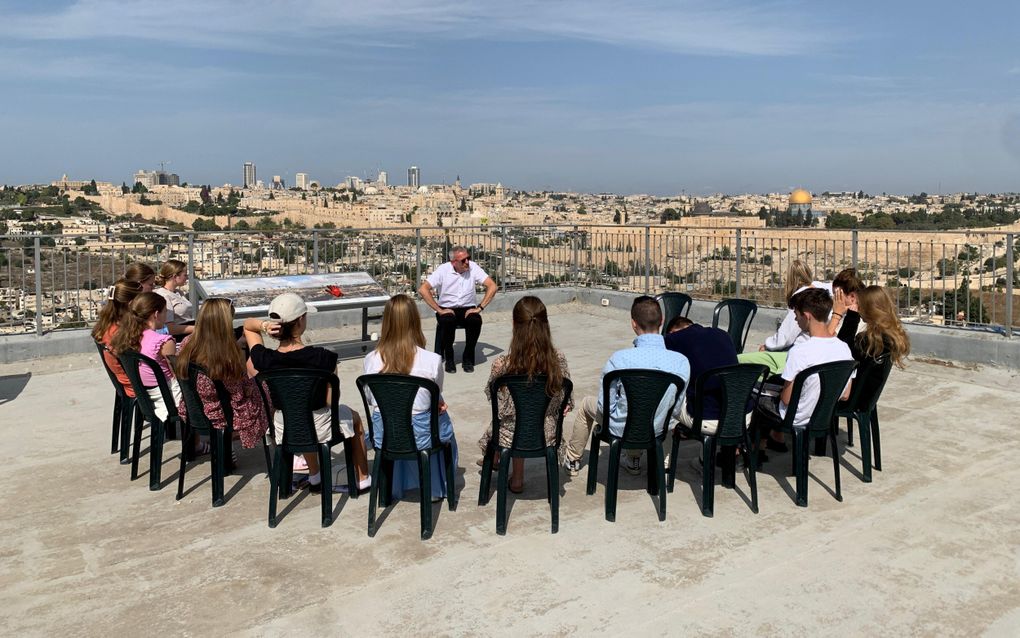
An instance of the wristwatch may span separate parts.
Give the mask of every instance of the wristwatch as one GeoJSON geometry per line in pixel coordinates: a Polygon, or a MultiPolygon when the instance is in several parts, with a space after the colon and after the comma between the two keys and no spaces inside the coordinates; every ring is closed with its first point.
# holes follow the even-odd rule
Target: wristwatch
{"type": "Polygon", "coordinates": [[[479,304],[477,307],[478,311],[480,312],[484,311],[485,307],[479,304]]]}

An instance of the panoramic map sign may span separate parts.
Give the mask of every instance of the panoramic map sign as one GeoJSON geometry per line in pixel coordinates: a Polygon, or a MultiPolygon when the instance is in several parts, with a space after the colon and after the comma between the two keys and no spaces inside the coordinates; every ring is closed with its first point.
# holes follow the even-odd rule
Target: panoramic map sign
{"type": "Polygon", "coordinates": [[[226,297],[232,300],[238,313],[251,314],[266,312],[272,299],[281,293],[292,292],[302,297],[307,303],[320,309],[339,309],[381,304],[389,300],[389,294],[366,272],[347,272],[319,274],[278,276],[213,280],[201,280],[197,282],[199,295],[202,300],[212,297],[226,297]]]}

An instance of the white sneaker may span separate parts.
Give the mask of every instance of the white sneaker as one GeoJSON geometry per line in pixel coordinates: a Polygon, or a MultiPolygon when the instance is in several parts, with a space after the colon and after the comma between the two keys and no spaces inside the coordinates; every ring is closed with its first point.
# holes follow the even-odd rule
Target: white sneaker
{"type": "Polygon", "coordinates": [[[625,471],[632,475],[639,475],[641,472],[640,456],[633,456],[624,455],[623,464],[625,471]]]}

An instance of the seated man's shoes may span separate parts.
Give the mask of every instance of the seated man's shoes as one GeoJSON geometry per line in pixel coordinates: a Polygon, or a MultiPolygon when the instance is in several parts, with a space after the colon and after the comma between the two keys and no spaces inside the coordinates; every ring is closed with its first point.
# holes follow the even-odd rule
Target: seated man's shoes
{"type": "Polygon", "coordinates": [[[624,455],[623,462],[623,467],[628,474],[634,475],[638,475],[641,473],[640,456],[634,456],[624,455]]]}
{"type": "Polygon", "coordinates": [[[466,373],[470,373],[474,371],[474,364],[472,363],[464,362],[462,365],[463,371],[466,373]]]}
{"type": "Polygon", "coordinates": [[[445,368],[444,368],[446,373],[455,373],[456,371],[456,367],[455,363],[451,361],[447,361],[445,364],[445,368]]]}

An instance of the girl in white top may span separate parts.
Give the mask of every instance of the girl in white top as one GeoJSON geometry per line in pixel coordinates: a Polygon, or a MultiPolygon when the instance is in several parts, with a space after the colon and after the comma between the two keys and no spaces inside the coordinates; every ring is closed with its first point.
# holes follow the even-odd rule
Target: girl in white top
{"type": "Polygon", "coordinates": [[[180,325],[186,322],[193,322],[195,318],[195,313],[193,305],[188,298],[177,290],[188,282],[188,272],[187,265],[182,261],[170,259],[166,261],[155,278],[156,287],[152,291],[163,297],[167,303],[167,329],[170,334],[179,335],[190,334],[193,330],[193,325],[180,325]]]}
{"type": "MultiPolygon", "coordinates": [[[[413,300],[406,295],[396,295],[389,300],[384,308],[381,333],[377,348],[367,355],[364,362],[365,374],[390,373],[415,376],[432,380],[442,389],[443,379],[442,359],[439,355],[425,349],[425,340],[417,307],[413,300]]],[[[430,424],[430,394],[423,389],[418,391],[412,410],[415,438],[419,450],[432,447],[430,424]]],[[[394,463],[392,497],[400,499],[405,489],[416,489],[420,487],[416,461],[398,461],[394,463]]],[[[444,442],[451,442],[454,456],[454,465],[457,466],[457,445],[446,403],[439,396],[439,437],[444,442]]],[[[366,398],[371,412],[373,445],[377,449],[381,449],[384,425],[375,400],[366,387],[366,398]]],[[[438,498],[446,495],[445,465],[437,458],[431,464],[432,497],[438,498]]]]}

